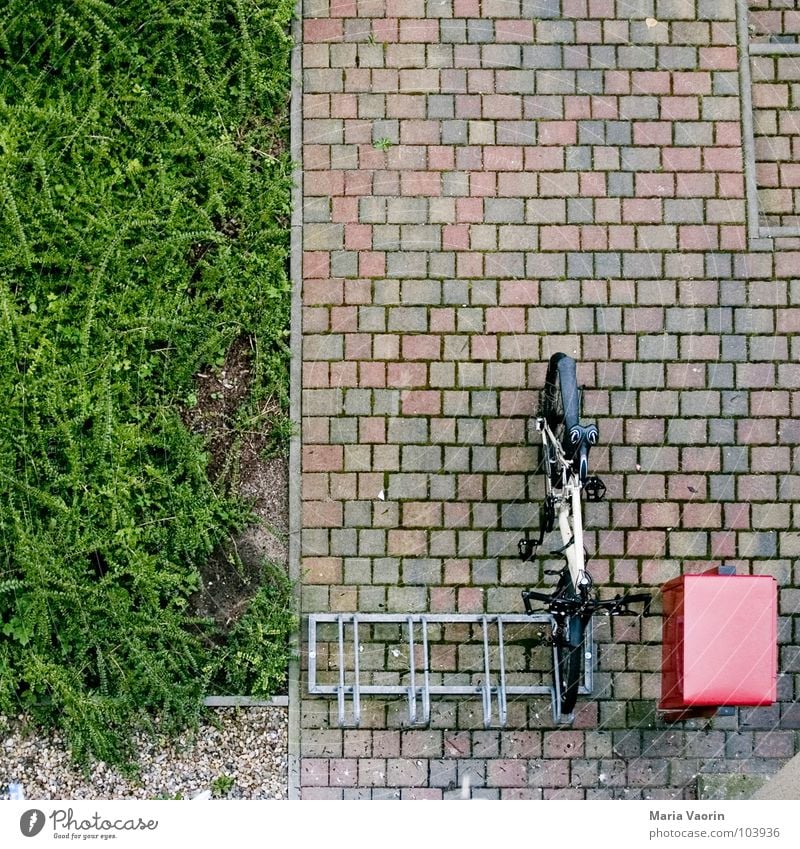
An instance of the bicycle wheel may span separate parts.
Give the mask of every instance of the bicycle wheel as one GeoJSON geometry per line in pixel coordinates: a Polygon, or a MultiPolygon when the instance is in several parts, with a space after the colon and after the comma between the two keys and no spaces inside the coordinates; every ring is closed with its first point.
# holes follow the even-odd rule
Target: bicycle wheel
{"type": "Polygon", "coordinates": [[[568,438],[569,431],[579,423],[579,395],[576,374],[576,361],[564,353],[556,353],[550,358],[544,387],[542,413],[548,425],[563,447],[567,457],[571,458],[574,448],[568,438]]]}
{"type": "Polygon", "coordinates": [[[581,664],[583,649],[584,626],[579,616],[570,616],[566,626],[565,642],[555,647],[555,655],[558,668],[561,705],[561,714],[569,714],[573,712],[577,699],[581,675],[581,664]]]}

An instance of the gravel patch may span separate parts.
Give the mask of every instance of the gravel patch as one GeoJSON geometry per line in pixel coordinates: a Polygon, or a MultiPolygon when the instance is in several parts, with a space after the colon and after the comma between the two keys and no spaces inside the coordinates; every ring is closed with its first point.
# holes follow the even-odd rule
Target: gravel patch
{"type": "Polygon", "coordinates": [[[56,732],[45,734],[31,729],[21,716],[11,721],[0,716],[0,798],[7,798],[7,784],[21,782],[27,799],[138,799],[189,798],[209,793],[216,798],[261,799],[288,799],[287,773],[288,755],[287,732],[288,712],[285,707],[214,708],[195,731],[188,731],[171,740],[135,737],[139,777],[131,780],[103,762],[92,764],[87,775],[72,763],[62,737],[56,732]]]}

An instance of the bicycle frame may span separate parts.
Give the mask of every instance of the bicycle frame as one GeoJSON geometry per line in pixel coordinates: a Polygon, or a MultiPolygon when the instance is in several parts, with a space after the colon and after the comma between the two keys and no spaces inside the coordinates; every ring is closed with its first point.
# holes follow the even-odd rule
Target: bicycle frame
{"type": "Polygon", "coordinates": [[[535,425],[542,436],[543,451],[546,463],[550,466],[551,460],[546,458],[554,458],[560,473],[561,484],[560,493],[552,483],[553,471],[550,467],[545,478],[546,498],[556,508],[558,524],[563,546],[561,550],[566,559],[574,587],[583,594],[592,583],[586,572],[585,565],[581,496],[582,485],[570,461],[566,458],[562,446],[543,417],[538,417],[535,425]]]}

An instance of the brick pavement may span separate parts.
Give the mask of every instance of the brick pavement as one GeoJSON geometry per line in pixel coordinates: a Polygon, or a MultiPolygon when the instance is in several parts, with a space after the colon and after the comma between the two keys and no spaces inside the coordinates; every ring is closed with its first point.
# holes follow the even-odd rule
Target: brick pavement
{"type": "MultiPolygon", "coordinates": [[[[302,604],[304,612],[351,611],[521,612],[519,589],[545,581],[537,564],[520,564],[514,553],[521,529],[536,525],[529,424],[550,352],[563,349],[579,359],[586,417],[599,423],[602,447],[592,456],[609,489],[608,501],[586,510],[592,574],[603,585],[653,585],[723,560],[747,572],[774,574],[780,585],[780,702],[771,708],[740,709],[735,716],[666,726],[653,716],[659,692],[660,618],[600,628],[595,694],[582,701],[573,729],[554,728],[544,699],[515,701],[505,730],[483,730],[479,702],[436,703],[430,729],[402,728],[402,706],[367,700],[361,729],[338,729],[334,700],[304,698],[301,707],[301,781],[303,798],[439,798],[457,795],[466,775],[474,798],[694,798],[699,773],[773,774],[796,750],[800,718],[800,539],[798,535],[800,368],[795,334],[800,328],[800,237],[749,241],[735,2],[719,0],[306,0],[303,31],[303,197],[302,604]]],[[[790,225],[800,209],[795,185],[800,58],[758,61],[753,76],[760,212],[790,225]],[[765,168],[769,133],[777,137],[781,165],[765,168]]],[[[797,38],[798,16],[787,0],[752,0],[754,32],[797,38]]],[[[436,646],[443,675],[472,674],[468,634],[452,632],[436,646]]],[[[380,654],[371,675],[392,674],[390,653],[380,654]]]]}

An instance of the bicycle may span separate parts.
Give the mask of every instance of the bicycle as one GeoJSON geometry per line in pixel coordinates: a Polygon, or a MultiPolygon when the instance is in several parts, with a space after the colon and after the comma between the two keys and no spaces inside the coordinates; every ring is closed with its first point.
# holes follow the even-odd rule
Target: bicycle
{"type": "Polygon", "coordinates": [[[583,657],[591,657],[585,646],[587,630],[593,616],[598,613],[610,616],[638,615],[629,605],[643,603],[643,615],[649,615],[651,596],[646,593],[617,595],[612,599],[598,600],[593,593],[594,583],[586,567],[587,554],[583,542],[582,497],[591,502],[602,501],[608,489],[600,478],[589,474],[589,452],[599,439],[599,430],[595,424],[581,425],[581,391],[577,384],[575,359],[563,353],[556,353],[550,359],[535,425],[541,436],[540,469],[544,472],[545,496],[540,508],[538,540],[532,539],[528,530],[519,542],[519,552],[523,561],[531,561],[547,535],[558,525],[563,546],[550,553],[563,556],[566,561],[560,570],[545,570],[545,574],[559,576],[552,594],[529,590],[523,591],[522,598],[527,614],[549,612],[551,619],[551,639],[553,651],[553,712],[558,721],[570,723],[579,692],[583,657]],[[531,601],[543,603],[544,608],[533,608],[531,601]]]}

